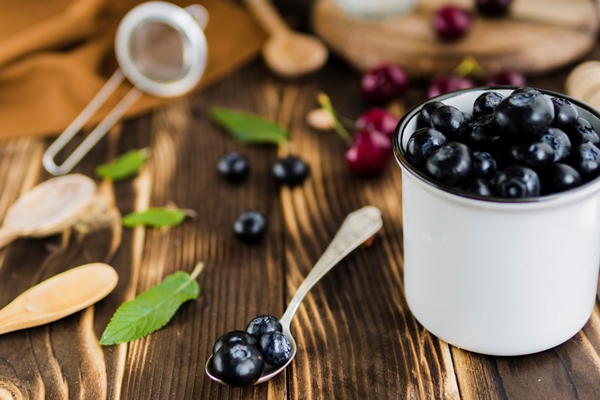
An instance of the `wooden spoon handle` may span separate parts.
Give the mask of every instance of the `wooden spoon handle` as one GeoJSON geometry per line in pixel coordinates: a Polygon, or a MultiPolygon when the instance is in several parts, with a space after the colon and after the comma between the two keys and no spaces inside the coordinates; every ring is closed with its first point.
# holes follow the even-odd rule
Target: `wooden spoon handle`
{"type": "Polygon", "coordinates": [[[2,248],[6,246],[16,239],[20,236],[19,233],[12,229],[10,229],[10,227],[3,226],[1,227],[0,228],[0,248],[2,248]]]}
{"type": "Polygon", "coordinates": [[[289,33],[290,29],[273,6],[268,0],[243,0],[254,17],[265,30],[272,36],[279,34],[289,33]]]}

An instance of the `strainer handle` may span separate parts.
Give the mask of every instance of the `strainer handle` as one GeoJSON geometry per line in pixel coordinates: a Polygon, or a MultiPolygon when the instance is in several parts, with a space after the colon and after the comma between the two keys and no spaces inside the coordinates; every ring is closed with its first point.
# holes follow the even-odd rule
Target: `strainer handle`
{"type": "Polygon", "coordinates": [[[96,95],[84,109],[56,140],[52,143],[43,155],[42,162],[46,170],[53,175],[62,175],[68,173],[90,150],[106,133],[135,101],[142,95],[142,92],[135,88],[131,89],[128,93],[93,130],[86,138],[61,165],[57,165],[54,160],[56,156],[72,139],[81,129],[86,122],[97,112],[100,107],[122,82],[125,77],[119,68],[111,77],[96,95]]]}

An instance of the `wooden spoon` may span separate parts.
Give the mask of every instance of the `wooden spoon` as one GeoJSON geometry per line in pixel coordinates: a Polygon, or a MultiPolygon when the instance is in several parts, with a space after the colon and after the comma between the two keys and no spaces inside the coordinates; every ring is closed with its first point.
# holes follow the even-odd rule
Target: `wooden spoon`
{"type": "Polygon", "coordinates": [[[54,276],[34,286],[20,295],[0,311],[0,334],[37,326],[52,322],[81,310],[95,303],[110,293],[117,284],[118,276],[116,272],[111,266],[101,263],[91,263],[74,268],[54,276]]]}
{"type": "Polygon", "coordinates": [[[585,102],[597,108],[600,107],[600,95],[599,91],[600,85],[600,61],[594,60],[589,60],[578,65],[572,69],[567,78],[565,84],[566,94],[570,96],[585,102]]]}
{"type": "Polygon", "coordinates": [[[79,174],[72,174],[50,179],[38,185],[20,197],[8,210],[0,230],[0,249],[21,236],[32,236],[39,237],[48,236],[62,231],[73,225],[84,210],[92,202],[96,189],[95,182],[89,177],[79,174]]]}
{"type": "Polygon", "coordinates": [[[283,78],[293,79],[317,70],[324,65],[328,57],[328,50],[322,41],[311,35],[294,32],[289,28],[268,0],[244,0],[251,13],[268,33],[270,37],[262,47],[262,54],[266,64],[273,72],[283,78]]]}

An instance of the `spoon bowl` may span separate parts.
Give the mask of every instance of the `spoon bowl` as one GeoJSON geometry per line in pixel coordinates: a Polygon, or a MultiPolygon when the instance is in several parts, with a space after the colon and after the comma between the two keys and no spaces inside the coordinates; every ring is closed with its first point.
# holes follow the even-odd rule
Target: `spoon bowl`
{"type": "Polygon", "coordinates": [[[17,238],[22,236],[43,237],[58,233],[73,225],[87,206],[91,205],[96,189],[96,184],[91,178],[80,174],[71,174],[48,180],[36,186],[21,196],[7,211],[0,229],[0,249],[17,238]]]}
{"type": "MultiPolygon", "coordinates": [[[[297,345],[290,331],[291,321],[303,299],[309,291],[321,278],[347,255],[374,235],[382,226],[381,211],[374,206],[366,206],[349,214],[344,221],[329,245],[297,290],[284,314],[279,321],[282,327],[282,332],[288,339],[291,349],[291,357],[283,366],[275,367],[266,364],[263,373],[254,385],[266,382],[282,372],[293,360],[297,352],[297,345]]],[[[214,372],[211,355],[205,364],[205,372],[211,380],[226,385],[214,372]]]]}
{"type": "Polygon", "coordinates": [[[313,36],[299,33],[284,32],[273,36],[263,45],[262,54],[266,64],[281,77],[291,79],[314,72],[322,67],[325,63],[328,57],[328,52],[324,44],[319,40],[313,36]]]}
{"type": "Polygon", "coordinates": [[[92,263],[76,267],[54,276],[40,283],[25,291],[0,311],[0,334],[37,326],[52,322],[81,310],[93,304],[108,295],[116,286],[118,279],[116,271],[109,265],[102,263],[92,263]]]}
{"type": "Polygon", "coordinates": [[[289,28],[273,6],[268,0],[243,0],[255,18],[268,34],[269,38],[263,46],[262,53],[265,63],[274,74],[286,79],[294,79],[313,72],[321,68],[328,59],[328,49],[320,39],[312,35],[296,32],[289,28]]]}

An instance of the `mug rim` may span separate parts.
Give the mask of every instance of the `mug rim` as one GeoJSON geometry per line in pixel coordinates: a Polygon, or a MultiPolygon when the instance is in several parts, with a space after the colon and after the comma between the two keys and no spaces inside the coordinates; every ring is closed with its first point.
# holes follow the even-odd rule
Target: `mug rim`
{"type": "MultiPolygon", "coordinates": [[[[429,102],[446,100],[460,96],[466,93],[505,90],[513,90],[523,87],[531,87],[524,85],[522,86],[482,86],[458,90],[435,96],[421,102],[409,109],[399,121],[395,129],[393,139],[393,150],[396,160],[404,171],[408,172],[420,181],[432,189],[467,201],[472,200],[479,202],[502,204],[521,204],[542,203],[574,200],[596,190],[600,189],[600,176],[575,188],[560,192],[547,195],[512,199],[481,195],[437,182],[415,167],[405,156],[402,144],[402,138],[408,124],[416,117],[423,106],[429,102]]],[[[587,111],[596,117],[600,124],[600,110],[586,103],[566,95],[549,90],[532,87],[547,95],[568,100],[575,105],[587,111]]]]}

